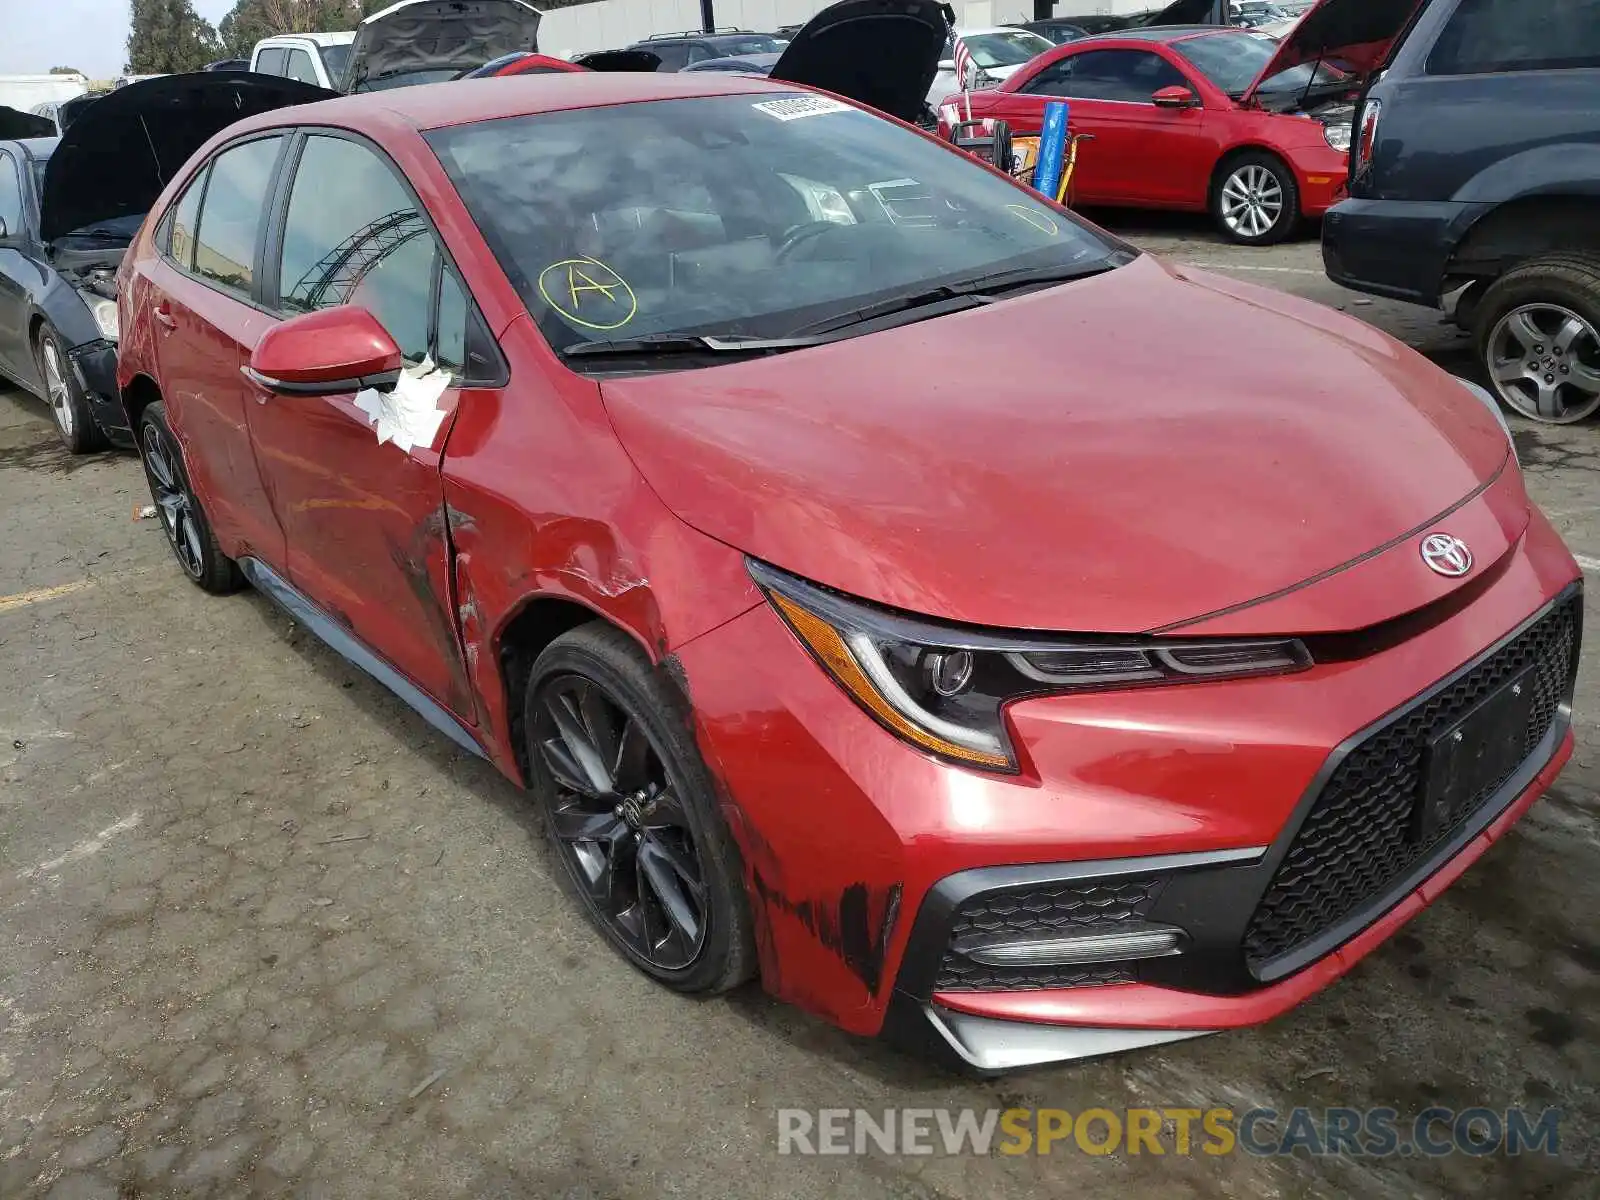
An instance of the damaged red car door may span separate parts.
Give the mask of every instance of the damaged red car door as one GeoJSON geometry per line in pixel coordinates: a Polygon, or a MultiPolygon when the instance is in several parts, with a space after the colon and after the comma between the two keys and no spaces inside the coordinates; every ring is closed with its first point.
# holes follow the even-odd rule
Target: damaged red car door
{"type": "Polygon", "coordinates": [[[440,454],[456,407],[470,305],[419,205],[385,157],[354,138],[318,133],[306,137],[268,244],[279,320],[350,303],[367,309],[392,337],[413,372],[432,363],[451,378],[426,408],[431,415],[401,420],[393,416],[407,384],[392,396],[369,390],[314,396],[284,395],[254,382],[248,407],[251,432],[288,549],[285,565],[290,582],[434,699],[469,724],[477,720],[452,614],[449,556],[440,475],[440,454]]]}

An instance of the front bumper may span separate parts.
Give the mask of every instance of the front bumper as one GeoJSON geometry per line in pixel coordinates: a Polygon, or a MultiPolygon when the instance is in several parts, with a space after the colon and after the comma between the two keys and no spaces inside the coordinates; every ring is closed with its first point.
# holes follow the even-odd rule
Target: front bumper
{"type": "MultiPolygon", "coordinates": [[[[1435,720],[1434,699],[1480,671],[1537,616],[1573,601],[1580,575],[1561,541],[1537,512],[1516,544],[1478,578],[1474,595],[1402,637],[1294,676],[1044,698],[1013,704],[1008,714],[1025,771],[1006,778],[948,767],[904,746],[855,708],[764,605],[681,649],[705,755],[727,791],[723,806],[743,855],[766,988],[858,1034],[883,1034],[974,1068],[992,1070],[1130,1048],[1267,1020],[1325,986],[1433,898],[1529,806],[1568,757],[1571,666],[1553,649],[1540,683],[1539,731],[1518,771],[1464,811],[1331,920],[1303,929],[1282,915],[1307,899],[1276,902],[1280,930],[1264,917],[1265,900],[1338,765],[1378,732],[1414,712],[1435,720]],[[1182,928],[1180,954],[1051,973],[971,971],[959,961],[963,936],[1079,920],[1083,915],[1182,928]],[[964,910],[966,898],[998,893],[1015,899],[964,910]]],[[[1335,873],[1360,855],[1331,857],[1335,873]]]]}
{"type": "Polygon", "coordinates": [[[133,448],[134,439],[117,384],[117,345],[103,340],[84,344],[69,351],[68,358],[87,399],[95,422],[112,444],[125,448],[133,448]]]}
{"type": "Polygon", "coordinates": [[[1330,279],[1346,288],[1438,308],[1442,302],[1450,259],[1465,232],[1492,205],[1357,199],[1344,199],[1328,212],[1323,223],[1322,248],[1325,269],[1330,279]]]}
{"type": "Polygon", "coordinates": [[[1322,143],[1312,146],[1295,148],[1290,154],[1290,160],[1296,174],[1302,216],[1309,218],[1321,217],[1343,196],[1348,175],[1348,155],[1322,143]]]}

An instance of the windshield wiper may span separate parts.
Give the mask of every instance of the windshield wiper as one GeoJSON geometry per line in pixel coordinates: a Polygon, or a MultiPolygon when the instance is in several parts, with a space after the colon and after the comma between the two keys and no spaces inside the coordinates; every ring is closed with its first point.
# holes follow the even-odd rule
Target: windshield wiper
{"type": "Polygon", "coordinates": [[[566,346],[560,352],[567,357],[633,357],[669,354],[766,354],[818,345],[834,339],[819,336],[766,338],[737,335],[720,336],[708,335],[656,334],[624,339],[583,341],[566,346]]]}
{"type": "Polygon", "coordinates": [[[1120,251],[1090,265],[1035,267],[996,272],[895,296],[803,326],[793,331],[796,336],[825,334],[899,313],[909,313],[957,299],[965,299],[972,304],[987,303],[1010,291],[1077,280],[1108,272],[1129,260],[1120,251]]]}

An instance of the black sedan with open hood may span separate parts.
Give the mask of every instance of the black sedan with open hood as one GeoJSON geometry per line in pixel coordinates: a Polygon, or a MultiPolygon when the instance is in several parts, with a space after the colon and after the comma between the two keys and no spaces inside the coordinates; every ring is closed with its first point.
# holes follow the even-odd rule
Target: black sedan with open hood
{"type": "Polygon", "coordinates": [[[818,87],[859,102],[909,122],[918,122],[925,113],[927,92],[932,85],[953,17],[949,6],[936,0],[842,0],[820,11],[796,33],[768,74],[772,79],[818,87]]]}
{"type": "Polygon", "coordinates": [[[212,72],[156,77],[110,92],[87,107],[60,138],[33,136],[38,130],[1,114],[0,149],[0,373],[48,402],[65,446],[77,453],[132,441],[114,381],[118,332],[115,275],[120,258],[168,181],[207,140],[237,120],[285,106],[334,97],[334,93],[285,78],[253,73],[212,72]]]}
{"type": "Polygon", "coordinates": [[[536,50],[541,12],[520,0],[402,0],[362,20],[351,48],[343,91],[358,92],[450,80],[509,53],[536,50]]]}

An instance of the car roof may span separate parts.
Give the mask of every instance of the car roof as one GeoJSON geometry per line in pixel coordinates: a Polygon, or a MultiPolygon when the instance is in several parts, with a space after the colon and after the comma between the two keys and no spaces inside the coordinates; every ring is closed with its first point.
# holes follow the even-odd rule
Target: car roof
{"type": "Polygon", "coordinates": [[[336,32],[311,32],[275,35],[261,40],[257,45],[288,44],[303,41],[309,41],[321,46],[340,45],[352,43],[356,35],[354,31],[338,31],[336,32]]]}
{"type": "Polygon", "coordinates": [[[420,131],[510,117],[558,111],[669,99],[757,93],[793,93],[798,85],[772,82],[760,77],[715,71],[707,72],[558,72],[471,79],[368,92],[279,109],[240,121],[236,131],[323,123],[355,129],[398,122],[420,131]]]}

